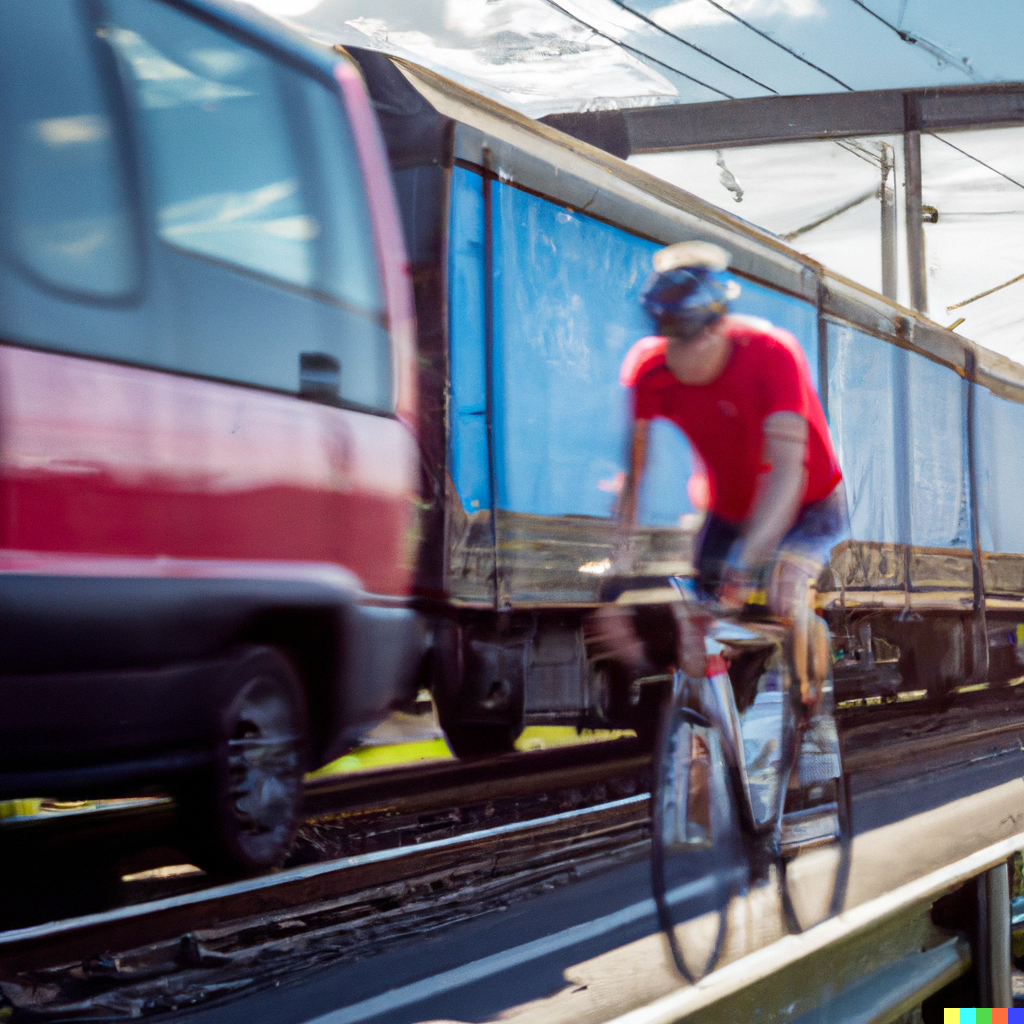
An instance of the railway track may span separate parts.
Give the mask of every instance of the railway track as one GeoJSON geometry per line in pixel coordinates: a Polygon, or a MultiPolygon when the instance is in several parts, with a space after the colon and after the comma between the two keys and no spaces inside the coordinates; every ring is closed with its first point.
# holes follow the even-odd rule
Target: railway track
{"type": "Polygon", "coordinates": [[[648,794],[643,793],[591,806],[409,845],[284,870],[275,874],[62,922],[9,931],[0,936],[4,994],[24,1019],[80,1014],[128,1017],[183,1007],[272,984],[297,971],[368,957],[398,944],[491,912],[585,876],[646,855],[649,832],[648,794]]]}
{"type": "MultiPolygon", "coordinates": [[[[92,913],[29,922],[0,932],[0,985],[21,1020],[103,1013],[112,1017],[171,1010],[271,985],[300,970],[368,957],[618,865],[645,859],[649,832],[649,758],[634,740],[617,740],[470,762],[441,762],[358,773],[312,782],[308,790],[308,815],[289,866],[268,876],[219,884],[210,878],[168,879],[164,888],[123,886],[120,901],[92,913]]],[[[1003,717],[1007,709],[995,698],[955,710],[947,728],[935,730],[929,716],[905,707],[842,715],[846,764],[857,789],[877,787],[879,776],[927,775],[1016,746],[1019,729],[1003,717]]],[[[174,806],[164,803],[76,819],[78,834],[87,828],[98,845],[124,838],[124,828],[171,828],[174,806]]],[[[11,835],[20,831],[24,850],[60,836],[56,821],[0,831],[6,856],[11,835]]]]}
{"type": "MultiPolygon", "coordinates": [[[[300,868],[497,828],[601,804],[647,790],[649,758],[634,740],[623,739],[465,762],[448,761],[356,773],[310,782],[307,793],[307,815],[285,869],[300,868]]],[[[110,812],[5,822],[0,830],[0,938],[48,921],[72,919],[213,888],[218,880],[180,863],[188,858],[175,846],[176,809],[169,800],[116,809],[110,812]]]]}

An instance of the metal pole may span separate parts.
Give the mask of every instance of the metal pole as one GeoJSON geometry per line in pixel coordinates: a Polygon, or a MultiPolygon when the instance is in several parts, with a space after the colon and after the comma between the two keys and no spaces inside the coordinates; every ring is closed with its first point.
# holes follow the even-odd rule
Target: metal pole
{"type": "Polygon", "coordinates": [[[997,1008],[1007,1008],[1013,1005],[1011,977],[1011,919],[1008,865],[1004,863],[991,869],[978,878],[979,926],[978,932],[977,973],[981,1006],[997,1008]]]}
{"type": "Polygon", "coordinates": [[[494,435],[494,420],[495,410],[493,389],[494,384],[494,284],[493,235],[493,183],[495,176],[492,165],[492,157],[490,149],[485,146],[482,151],[483,174],[482,178],[483,218],[484,330],[486,434],[489,478],[489,491],[492,541],[493,599],[495,612],[501,609],[501,579],[498,542],[496,457],[494,435]]]}
{"type": "Polygon", "coordinates": [[[893,148],[887,143],[881,143],[881,244],[882,294],[891,299],[897,299],[897,211],[895,189],[895,161],[893,148]],[[890,174],[893,178],[893,185],[889,184],[890,174]]]}
{"type": "Polygon", "coordinates": [[[905,191],[908,269],[910,288],[910,304],[914,310],[925,312],[927,307],[926,272],[924,253],[924,241],[922,207],[920,131],[910,130],[904,134],[905,191]]]}

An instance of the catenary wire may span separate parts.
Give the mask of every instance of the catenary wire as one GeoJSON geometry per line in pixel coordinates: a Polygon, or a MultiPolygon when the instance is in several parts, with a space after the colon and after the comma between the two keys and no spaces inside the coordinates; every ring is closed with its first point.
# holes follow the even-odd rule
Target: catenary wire
{"type": "MultiPolygon", "coordinates": [[[[729,99],[734,97],[664,62],[601,31],[582,18],[564,8],[554,0],[546,0],[549,5],[601,37],[644,59],[659,65],[729,99]]],[[[714,0],[704,0],[706,2],[822,74],[834,81],[848,92],[854,89],[826,70],[816,65],[738,16],[714,0]]],[[[740,72],[659,25],[651,19],[634,10],[623,0],[612,0],[617,5],[656,27],[667,35],[681,42],[778,95],[776,91],[740,72]]],[[[1000,177],[1024,190],[1024,184],[935,133],[926,133],[1000,177]]],[[[856,4],[899,35],[905,41],[913,44],[919,42],[916,38],[890,24],[860,0],[851,0],[856,4]]]]}
{"type": "Polygon", "coordinates": [[[623,42],[600,30],[584,19],[563,7],[554,0],[546,0],[547,4],[574,21],[617,46],[634,54],[644,60],[658,65],[727,99],[732,99],[736,97],[652,56],[644,51],[623,42]]]}
{"type": "Polygon", "coordinates": [[[977,75],[966,60],[959,61],[939,46],[902,29],[888,21],[871,8],[862,0],[850,0],[856,5],[899,36],[901,40],[909,44],[918,46],[945,64],[962,72],[970,78],[977,78],[977,75]]]}
{"type": "Polygon", "coordinates": [[[853,91],[853,88],[826,70],[822,68],[765,32],[714,0],[706,0],[711,6],[730,17],[772,44],[836,83],[848,91],[853,91]]]}
{"type": "Polygon", "coordinates": [[[1024,184],[1001,171],[998,170],[979,158],[969,153],[942,136],[934,133],[928,133],[929,135],[995,174],[1020,188],[1024,189],[1024,184]]]}
{"type": "Polygon", "coordinates": [[[624,0],[611,0],[614,4],[656,29],[663,34],[695,51],[762,88],[775,95],[779,95],[777,90],[736,68],[709,52],[659,24],[647,15],[634,9],[624,0]]]}

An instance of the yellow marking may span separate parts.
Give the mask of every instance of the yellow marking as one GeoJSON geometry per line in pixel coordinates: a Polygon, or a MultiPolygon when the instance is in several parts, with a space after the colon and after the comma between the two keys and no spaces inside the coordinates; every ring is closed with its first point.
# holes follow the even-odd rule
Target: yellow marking
{"type": "MultiPolygon", "coordinates": [[[[358,748],[307,775],[307,779],[317,779],[337,774],[410,763],[423,760],[452,759],[452,754],[443,738],[439,738],[358,748]]],[[[573,726],[528,726],[515,742],[515,749],[522,751],[541,749],[635,736],[632,730],[578,730],[573,726]]]]}
{"type": "Polygon", "coordinates": [[[42,802],[41,798],[21,798],[12,800],[0,801],[0,819],[34,815],[40,812],[42,802]]]}
{"type": "Polygon", "coordinates": [[[201,868],[191,864],[174,864],[120,876],[123,882],[129,882],[153,880],[161,880],[206,874],[201,868]]]}
{"type": "Polygon", "coordinates": [[[986,682],[961,686],[952,688],[950,692],[958,694],[964,694],[988,689],[991,685],[986,682]]]}
{"type": "Polygon", "coordinates": [[[909,702],[926,699],[928,692],[925,688],[921,690],[903,691],[897,693],[896,698],[898,702],[909,702]]]}
{"type": "Polygon", "coordinates": [[[315,779],[341,773],[408,763],[422,760],[449,759],[453,756],[443,738],[433,739],[386,745],[357,748],[337,759],[307,775],[307,779],[315,779]]]}
{"type": "Polygon", "coordinates": [[[623,591],[616,600],[615,604],[629,605],[652,604],[679,602],[683,600],[682,595],[673,587],[664,587],[623,591]]]}
{"type": "Polygon", "coordinates": [[[594,730],[586,729],[579,731],[573,726],[531,726],[526,728],[516,741],[515,748],[521,751],[534,750],[635,736],[634,730],[594,730]]]}

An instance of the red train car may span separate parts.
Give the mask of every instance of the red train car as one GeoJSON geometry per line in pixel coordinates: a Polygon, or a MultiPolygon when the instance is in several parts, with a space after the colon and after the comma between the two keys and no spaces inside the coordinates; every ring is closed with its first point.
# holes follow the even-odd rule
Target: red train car
{"type": "Polygon", "coordinates": [[[302,771],[332,758],[413,688],[424,642],[410,600],[419,469],[415,431],[415,343],[410,285],[387,160],[360,76],[347,60],[213,4],[134,0],[97,2],[11,0],[0,15],[0,796],[100,793],[169,778],[190,810],[200,857],[256,869],[280,861],[291,837],[301,801],[302,771]]]}

